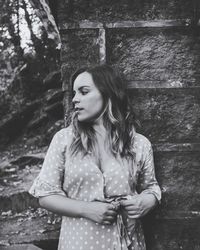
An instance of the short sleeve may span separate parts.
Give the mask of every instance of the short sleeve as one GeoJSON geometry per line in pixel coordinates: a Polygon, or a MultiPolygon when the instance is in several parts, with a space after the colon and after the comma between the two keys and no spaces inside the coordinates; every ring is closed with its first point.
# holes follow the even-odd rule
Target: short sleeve
{"type": "Polygon", "coordinates": [[[155,176],[155,170],[154,165],[153,152],[152,147],[150,141],[146,139],[145,145],[144,145],[143,149],[144,159],[139,176],[137,187],[139,193],[150,193],[154,195],[158,201],[159,203],[161,200],[161,191],[155,176]]]}
{"type": "Polygon", "coordinates": [[[61,132],[59,130],[54,136],[51,142],[45,157],[43,165],[41,170],[38,176],[35,180],[29,191],[30,194],[37,198],[54,194],[66,195],[62,188],[63,184],[64,173],[65,157],[65,152],[66,148],[65,146],[63,137],[61,132]]]}

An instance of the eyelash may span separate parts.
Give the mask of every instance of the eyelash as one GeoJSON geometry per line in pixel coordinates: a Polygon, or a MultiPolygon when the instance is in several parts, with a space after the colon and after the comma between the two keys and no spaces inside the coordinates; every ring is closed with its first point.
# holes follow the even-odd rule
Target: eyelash
{"type": "Polygon", "coordinates": [[[86,95],[88,92],[89,91],[81,91],[82,95],[86,95]]]}
{"type": "MultiPolygon", "coordinates": [[[[86,95],[89,91],[82,91],[84,90],[80,91],[80,92],[82,95],[86,95]]],[[[74,97],[76,93],[74,91],[73,93],[73,97],[74,97]]]]}

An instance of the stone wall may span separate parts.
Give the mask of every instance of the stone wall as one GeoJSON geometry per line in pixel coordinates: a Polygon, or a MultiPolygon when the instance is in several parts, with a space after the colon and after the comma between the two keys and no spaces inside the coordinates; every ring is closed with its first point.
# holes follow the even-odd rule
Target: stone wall
{"type": "Polygon", "coordinates": [[[173,0],[165,1],[150,0],[140,1],[121,0],[117,1],[111,0],[88,1],[78,0],[62,0],[58,2],[57,17],[62,43],[62,59],[63,89],[67,90],[66,107],[67,109],[70,101],[69,92],[69,78],[72,72],[80,66],[101,63],[105,62],[118,67],[125,74],[128,84],[133,107],[141,122],[142,126],[139,131],[148,137],[153,144],[155,155],[155,164],[157,177],[163,193],[162,203],[160,207],[144,220],[148,250],[174,250],[178,249],[187,250],[195,250],[200,249],[199,233],[200,229],[200,189],[199,182],[200,158],[199,154],[200,148],[200,90],[199,86],[200,74],[199,64],[200,60],[200,29],[199,24],[200,10],[198,1],[173,0]]]}

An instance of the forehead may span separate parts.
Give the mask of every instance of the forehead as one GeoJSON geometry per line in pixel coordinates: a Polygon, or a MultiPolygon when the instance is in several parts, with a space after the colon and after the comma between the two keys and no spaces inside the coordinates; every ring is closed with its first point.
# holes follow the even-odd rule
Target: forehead
{"type": "Polygon", "coordinates": [[[96,87],[92,78],[92,75],[91,74],[87,72],[82,72],[84,73],[79,74],[75,80],[74,82],[73,89],[78,89],[84,86],[85,86],[89,87],[94,88],[96,87]]]}

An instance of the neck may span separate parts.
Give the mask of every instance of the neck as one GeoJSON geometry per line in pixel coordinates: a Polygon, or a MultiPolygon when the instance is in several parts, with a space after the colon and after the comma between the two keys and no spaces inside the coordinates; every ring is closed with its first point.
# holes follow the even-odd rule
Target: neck
{"type": "Polygon", "coordinates": [[[94,122],[93,127],[95,131],[98,135],[105,136],[106,132],[106,131],[105,127],[103,123],[103,119],[98,119],[94,122]]]}

